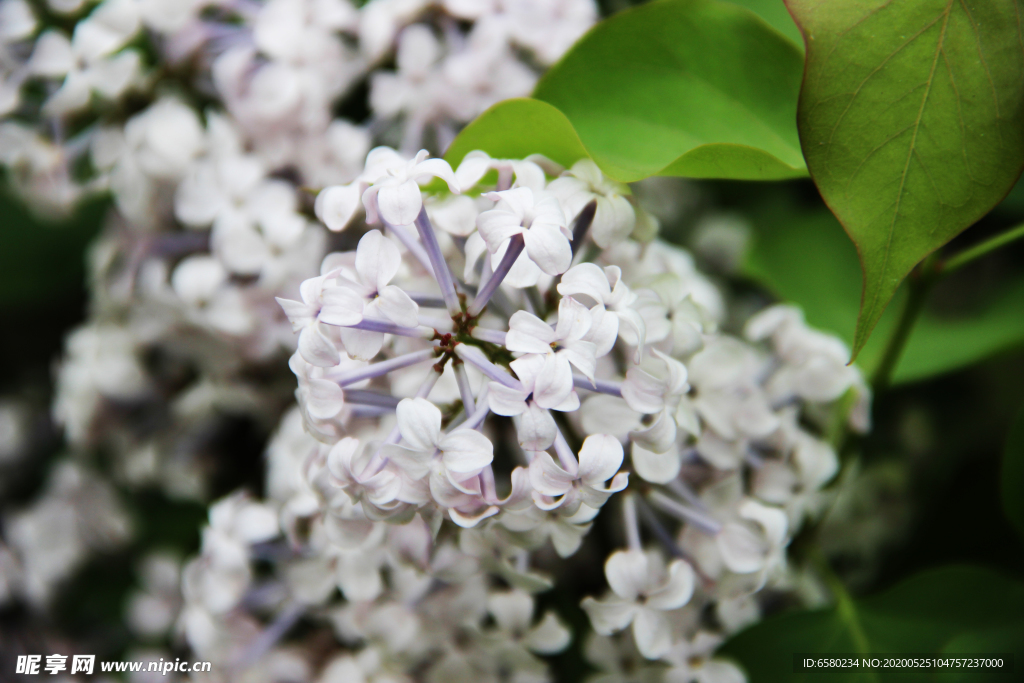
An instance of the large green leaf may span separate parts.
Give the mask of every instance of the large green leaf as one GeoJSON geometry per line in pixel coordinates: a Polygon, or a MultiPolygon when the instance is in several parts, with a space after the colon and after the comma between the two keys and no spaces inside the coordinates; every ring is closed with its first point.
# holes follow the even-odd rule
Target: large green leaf
{"type": "Polygon", "coordinates": [[[1001,489],[1003,508],[1007,516],[1020,533],[1024,537],[1024,408],[1018,414],[1011,428],[1005,448],[1001,476],[1001,489]]]}
{"type": "Polygon", "coordinates": [[[865,276],[860,315],[854,340],[854,355],[862,348],[903,278],[922,258],[980,218],[1009,191],[1024,165],[1024,59],[1020,8],[1017,0],[988,0],[971,3],[948,0],[786,0],[805,37],[807,60],[799,107],[800,136],[809,169],[821,193],[858,248],[865,276]]]}
{"type": "Polygon", "coordinates": [[[786,7],[784,0],[728,0],[735,4],[745,7],[758,14],[770,25],[788,38],[802,50],[803,40],[799,30],[786,7]]]}
{"type": "Polygon", "coordinates": [[[607,175],[622,181],[633,181],[656,174],[739,179],[775,179],[806,175],[795,124],[801,65],[800,50],[749,10],[720,0],[659,0],[619,13],[595,27],[540,81],[533,96],[560,110],[571,124],[571,131],[551,113],[532,107],[528,121],[514,120],[526,104],[501,104],[469,127],[451,147],[463,154],[471,146],[463,136],[479,147],[518,150],[525,146],[517,138],[540,129],[539,121],[551,121],[555,132],[525,147],[547,154],[546,143],[555,152],[564,153],[577,134],[587,152],[607,175]]]}
{"type": "Polygon", "coordinates": [[[846,603],[844,607],[798,612],[767,619],[742,632],[726,643],[722,652],[736,659],[747,669],[751,683],[766,681],[876,681],[937,680],[942,674],[933,670],[914,674],[905,670],[866,672],[862,669],[839,669],[823,672],[794,673],[792,656],[797,653],[852,654],[965,654],[994,651],[990,646],[979,649],[979,641],[984,634],[998,635],[997,644],[1016,657],[1015,666],[1024,652],[1024,641],[1014,638],[1024,627],[1024,585],[990,570],[975,567],[951,566],[923,572],[877,596],[846,603]]]}
{"type": "MultiPolygon", "coordinates": [[[[854,340],[862,282],[856,251],[833,216],[823,209],[801,209],[781,201],[750,212],[754,228],[752,243],[742,266],[744,273],[763,284],[782,300],[796,303],[802,308],[809,323],[838,335],[849,344],[854,340]]],[[[893,376],[894,384],[922,379],[970,365],[1000,351],[1024,344],[1024,278],[1023,274],[972,303],[970,313],[952,316],[926,308],[917,322],[893,376]]],[[[904,294],[902,290],[897,294],[895,304],[882,317],[874,335],[860,353],[858,364],[869,374],[873,373],[896,319],[904,294]]],[[[952,286],[958,279],[971,277],[967,272],[950,275],[952,286]]]]}
{"type": "Polygon", "coordinates": [[[445,153],[445,159],[455,167],[468,152],[482,149],[494,158],[515,159],[539,153],[564,166],[568,167],[588,154],[569,120],[555,107],[539,100],[524,98],[517,98],[503,101],[491,107],[472,122],[457,136],[445,153]]]}

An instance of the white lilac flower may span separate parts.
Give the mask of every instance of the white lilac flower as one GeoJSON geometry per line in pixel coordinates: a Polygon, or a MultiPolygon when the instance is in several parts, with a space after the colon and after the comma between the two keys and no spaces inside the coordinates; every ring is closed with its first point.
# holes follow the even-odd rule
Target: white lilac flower
{"type": "Polygon", "coordinates": [[[402,400],[397,407],[398,426],[402,437],[408,445],[385,445],[381,455],[390,459],[413,480],[428,478],[431,494],[441,503],[454,508],[465,498],[479,495],[481,491],[477,477],[493,460],[493,446],[488,438],[473,429],[457,428],[445,433],[441,431],[442,416],[438,408],[422,397],[402,400]]]}
{"type": "Polygon", "coordinates": [[[558,196],[570,214],[575,215],[589,202],[596,201],[596,211],[591,227],[590,235],[597,246],[603,248],[624,240],[632,233],[637,221],[635,209],[626,197],[631,194],[627,185],[607,179],[591,159],[582,159],[574,164],[564,175],[550,183],[549,191],[558,196]]]}
{"type": "Polygon", "coordinates": [[[570,241],[574,238],[567,226],[565,214],[557,199],[551,195],[543,193],[536,194],[526,186],[508,190],[489,193],[487,197],[499,203],[495,208],[481,213],[477,220],[478,229],[490,252],[495,253],[510,239],[520,236],[528,256],[541,270],[550,275],[559,275],[568,269],[572,259],[570,241]]]}
{"type": "Polygon", "coordinates": [[[668,652],[672,647],[671,626],[664,612],[677,609],[688,603],[694,591],[695,577],[692,567],[683,560],[673,560],[666,568],[660,553],[628,550],[614,552],[605,563],[605,575],[615,596],[603,600],[585,599],[582,605],[589,615],[595,630],[602,635],[608,635],[632,625],[632,630],[639,652],[649,659],[659,658],[668,652]]]}
{"type": "Polygon", "coordinates": [[[637,348],[638,355],[646,344],[646,326],[642,316],[633,308],[638,298],[622,280],[621,268],[609,265],[603,269],[592,263],[580,263],[564,273],[557,287],[559,294],[580,299],[587,296],[596,304],[590,309],[594,320],[592,327],[600,332],[594,336],[602,341],[598,343],[596,352],[599,357],[605,355],[615,343],[616,336],[621,336],[624,342],[637,348]]]}
{"type": "Polygon", "coordinates": [[[63,78],[62,84],[45,102],[44,111],[54,115],[61,115],[86,107],[95,92],[109,99],[116,99],[141,76],[141,57],[138,51],[130,49],[122,50],[141,27],[136,3],[131,0],[106,0],[95,8],[87,18],[77,24],[71,40],[56,30],[49,30],[40,36],[27,66],[34,75],[46,78],[63,78]]]}
{"type": "Polygon", "coordinates": [[[350,185],[328,187],[318,195],[316,205],[317,216],[331,229],[337,231],[345,229],[353,218],[361,201],[369,223],[378,223],[378,216],[391,225],[404,226],[411,225],[422,209],[423,203],[419,183],[435,177],[443,179],[452,191],[457,193],[459,188],[451,167],[442,159],[427,159],[428,151],[422,150],[411,159],[406,159],[390,148],[378,147],[368,153],[364,172],[350,185]]]}
{"type": "Polygon", "coordinates": [[[618,472],[623,460],[623,449],[618,440],[608,435],[599,434],[588,436],[578,454],[578,463],[571,457],[565,458],[568,469],[561,467],[545,452],[536,452],[530,464],[530,482],[536,495],[535,502],[540,509],[549,509],[564,506],[567,514],[572,515],[584,504],[593,509],[599,509],[611,495],[624,489],[628,483],[628,474],[618,472]],[[541,500],[545,496],[558,499],[552,504],[547,504],[541,500]]]}

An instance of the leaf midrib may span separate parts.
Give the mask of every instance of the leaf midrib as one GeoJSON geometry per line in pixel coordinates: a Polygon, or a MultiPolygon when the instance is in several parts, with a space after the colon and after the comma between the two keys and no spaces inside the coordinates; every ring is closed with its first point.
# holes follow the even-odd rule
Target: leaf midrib
{"type": "MultiPolygon", "coordinates": [[[[931,92],[940,55],[942,54],[949,18],[954,0],[949,0],[943,13],[942,24],[926,86],[921,102],[917,116],[913,125],[913,132],[896,197],[896,203],[887,234],[880,277],[884,277],[887,271],[891,253],[891,246],[896,224],[900,214],[900,209],[909,168],[916,151],[916,141],[924,111],[931,92]]],[[[876,286],[870,309],[874,311],[882,289],[876,286]]],[[[923,167],[923,160],[919,160],[923,167]]]]}

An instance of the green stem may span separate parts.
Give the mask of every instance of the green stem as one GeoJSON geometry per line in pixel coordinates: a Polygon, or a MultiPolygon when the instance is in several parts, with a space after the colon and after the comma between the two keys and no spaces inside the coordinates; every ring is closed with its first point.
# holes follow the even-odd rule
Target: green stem
{"type": "Polygon", "coordinates": [[[826,584],[836,600],[836,608],[838,616],[848,628],[855,647],[860,655],[871,655],[870,644],[859,619],[856,606],[845,586],[832,569],[824,555],[818,548],[814,547],[809,554],[809,558],[826,584]]]}
{"type": "Polygon", "coordinates": [[[1011,228],[951,257],[940,264],[939,269],[942,275],[946,275],[957,270],[992,251],[1020,238],[1024,237],[1024,223],[1011,228]]]}
{"type": "Polygon", "coordinates": [[[928,295],[937,277],[938,256],[934,253],[925,259],[909,280],[909,294],[896,327],[888,341],[881,360],[872,379],[872,388],[876,397],[889,386],[894,371],[915,324],[923,308],[928,295]]]}

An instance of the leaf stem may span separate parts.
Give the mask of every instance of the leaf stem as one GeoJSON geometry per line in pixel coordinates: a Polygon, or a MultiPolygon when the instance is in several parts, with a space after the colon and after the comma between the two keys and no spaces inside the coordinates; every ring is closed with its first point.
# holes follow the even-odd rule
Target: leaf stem
{"type": "Polygon", "coordinates": [[[950,257],[941,263],[938,268],[939,272],[943,275],[947,275],[983,256],[1011,242],[1024,237],[1024,222],[988,239],[976,245],[950,257]]]}
{"type": "Polygon", "coordinates": [[[938,277],[938,256],[934,252],[922,262],[909,281],[909,294],[896,327],[888,341],[881,360],[872,378],[872,389],[876,397],[890,385],[892,375],[900,358],[912,330],[923,308],[928,295],[938,277]]]}

